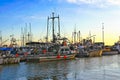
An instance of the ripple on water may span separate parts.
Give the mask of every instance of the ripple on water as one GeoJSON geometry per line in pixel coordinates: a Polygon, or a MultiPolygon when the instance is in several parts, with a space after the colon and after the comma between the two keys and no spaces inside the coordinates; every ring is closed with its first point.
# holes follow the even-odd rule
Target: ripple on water
{"type": "Polygon", "coordinates": [[[14,65],[0,65],[0,80],[119,80],[120,78],[120,59],[120,55],[117,55],[113,56],[106,56],[91,58],[78,58],[75,60],[57,61],[48,62],[34,63],[22,63],[14,65]]]}

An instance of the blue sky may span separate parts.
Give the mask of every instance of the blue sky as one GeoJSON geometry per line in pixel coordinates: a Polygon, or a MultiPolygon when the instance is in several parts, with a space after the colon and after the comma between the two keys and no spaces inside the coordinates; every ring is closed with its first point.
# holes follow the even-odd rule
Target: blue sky
{"type": "Polygon", "coordinates": [[[96,35],[96,41],[102,41],[102,23],[104,23],[105,39],[105,43],[108,44],[113,44],[119,39],[120,33],[119,29],[120,23],[120,1],[118,0],[0,0],[0,30],[2,33],[3,39],[11,38],[9,37],[12,33],[17,39],[20,39],[21,31],[21,27],[25,28],[25,23],[29,24],[30,22],[32,26],[33,39],[34,41],[38,41],[38,39],[44,39],[44,38],[46,34],[47,17],[50,16],[52,12],[55,12],[55,15],[59,15],[60,16],[61,30],[62,36],[66,36],[70,39],[75,26],[78,32],[80,29],[82,36],[82,38],[84,38],[88,37],[90,31],[91,33],[91,35],[96,35]]]}

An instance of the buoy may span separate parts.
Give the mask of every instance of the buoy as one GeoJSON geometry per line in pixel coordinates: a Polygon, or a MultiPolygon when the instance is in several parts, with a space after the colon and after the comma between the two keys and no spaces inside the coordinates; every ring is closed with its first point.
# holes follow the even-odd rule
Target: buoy
{"type": "Polygon", "coordinates": [[[46,54],[47,50],[45,49],[41,51],[43,52],[41,53],[46,54]]]}
{"type": "Polygon", "coordinates": [[[57,58],[60,58],[60,54],[59,55],[58,53],[57,58]]]}
{"type": "Polygon", "coordinates": [[[64,59],[68,58],[66,57],[68,56],[64,55],[64,59]]]}
{"type": "Polygon", "coordinates": [[[24,56],[27,56],[28,54],[28,52],[26,52],[25,51],[24,56]]]}
{"type": "Polygon", "coordinates": [[[18,57],[19,55],[20,54],[16,53],[15,56],[18,57]]]}

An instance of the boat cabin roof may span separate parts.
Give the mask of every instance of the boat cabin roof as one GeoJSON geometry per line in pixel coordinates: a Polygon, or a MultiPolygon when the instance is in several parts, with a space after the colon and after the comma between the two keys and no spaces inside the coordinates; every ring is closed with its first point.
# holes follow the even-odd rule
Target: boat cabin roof
{"type": "Polygon", "coordinates": [[[65,48],[69,49],[71,49],[67,46],[61,46],[60,49],[67,49],[65,48]]]}

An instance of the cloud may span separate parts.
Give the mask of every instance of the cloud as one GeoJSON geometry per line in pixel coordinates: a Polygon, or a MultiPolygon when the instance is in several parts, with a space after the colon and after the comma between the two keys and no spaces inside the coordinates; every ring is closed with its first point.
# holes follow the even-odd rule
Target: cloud
{"type": "Polygon", "coordinates": [[[108,0],[108,2],[114,5],[120,5],[120,0],[108,0]]]}
{"type": "Polygon", "coordinates": [[[78,1],[76,0],[66,0],[71,3],[76,3],[78,1]]]}
{"type": "Polygon", "coordinates": [[[100,7],[104,7],[115,6],[120,6],[120,0],[65,0],[69,3],[72,3],[80,5],[83,4],[92,5],[100,7]]]}
{"type": "Polygon", "coordinates": [[[32,15],[30,16],[25,16],[24,19],[35,20],[45,19],[46,18],[38,15],[32,15]]]}

